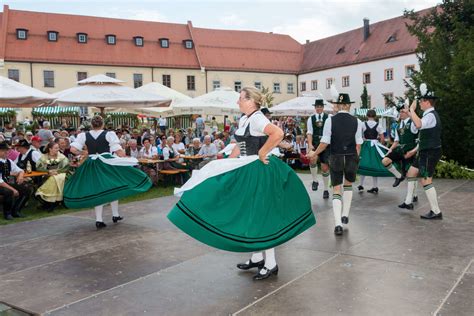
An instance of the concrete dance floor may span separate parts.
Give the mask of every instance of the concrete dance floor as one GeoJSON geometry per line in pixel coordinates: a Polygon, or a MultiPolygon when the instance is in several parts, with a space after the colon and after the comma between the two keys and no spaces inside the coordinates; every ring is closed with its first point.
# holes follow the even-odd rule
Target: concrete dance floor
{"type": "MultiPolygon", "coordinates": [[[[255,271],[237,271],[235,264],[249,259],[249,255],[219,251],[195,241],[174,227],[166,218],[167,212],[178,199],[169,197],[127,204],[122,207],[123,222],[113,225],[109,207],[104,213],[108,227],[99,231],[95,230],[93,210],[0,227],[0,301],[34,314],[61,315],[336,315],[474,315],[474,181],[439,180],[435,183],[444,217],[443,221],[422,221],[418,215],[430,210],[424,193],[419,189],[419,200],[413,212],[396,207],[404,198],[406,181],[395,189],[391,187],[392,179],[381,179],[379,195],[354,193],[350,222],[343,237],[334,236],[331,200],[322,200],[322,191],[310,192],[318,222],[316,226],[276,250],[280,272],[278,277],[256,282],[251,279],[255,271]]],[[[304,173],[301,178],[309,189],[311,177],[304,173]]],[[[0,303],[0,314],[9,307],[0,303]]],[[[14,316],[14,310],[4,311],[14,316]]],[[[372,184],[369,177],[365,183],[372,184]]]]}

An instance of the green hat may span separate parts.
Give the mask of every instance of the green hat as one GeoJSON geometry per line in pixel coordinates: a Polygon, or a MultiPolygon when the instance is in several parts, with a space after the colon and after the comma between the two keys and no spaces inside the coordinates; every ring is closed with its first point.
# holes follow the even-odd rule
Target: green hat
{"type": "Polygon", "coordinates": [[[330,100],[327,101],[334,104],[347,104],[356,103],[352,101],[351,102],[349,95],[350,94],[344,93],[339,93],[339,95],[336,101],[330,100]]]}
{"type": "Polygon", "coordinates": [[[318,107],[324,107],[324,101],[321,99],[316,99],[314,104],[313,105],[313,106],[318,107]]]}

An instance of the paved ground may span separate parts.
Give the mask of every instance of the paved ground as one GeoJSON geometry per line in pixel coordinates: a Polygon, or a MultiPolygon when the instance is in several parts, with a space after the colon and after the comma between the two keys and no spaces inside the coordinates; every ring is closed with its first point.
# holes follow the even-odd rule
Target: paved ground
{"type": "MultiPolygon", "coordinates": [[[[432,222],[419,220],[419,214],[429,209],[424,193],[420,191],[420,199],[415,211],[404,211],[396,207],[404,195],[406,183],[396,190],[391,188],[391,179],[383,179],[379,196],[354,193],[353,208],[348,229],[342,238],[333,236],[333,218],[330,201],[321,200],[321,192],[311,193],[318,225],[276,250],[280,271],[279,277],[257,282],[252,281],[252,272],[238,272],[234,264],[247,259],[248,255],[218,251],[191,239],[171,225],[166,218],[167,212],[176,201],[174,196],[130,204],[123,206],[124,222],[116,225],[111,224],[110,208],[105,211],[110,225],[104,230],[96,231],[92,211],[78,213],[0,227],[0,300],[32,312],[56,315],[222,315],[235,313],[245,315],[427,315],[474,315],[474,182],[447,180],[435,181],[445,220],[432,222]]],[[[309,175],[302,175],[304,181],[309,188],[309,175]]]]}

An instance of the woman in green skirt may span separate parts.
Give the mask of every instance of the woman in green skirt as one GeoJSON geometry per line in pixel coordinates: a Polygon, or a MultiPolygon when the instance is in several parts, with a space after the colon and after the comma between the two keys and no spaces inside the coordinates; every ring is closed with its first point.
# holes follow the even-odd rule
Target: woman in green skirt
{"type": "Polygon", "coordinates": [[[142,171],[132,166],[139,164],[136,158],[125,158],[125,153],[115,132],[103,130],[104,122],[101,116],[95,115],[91,123],[93,129],[89,132],[81,133],[71,145],[71,152],[76,155],[83,155],[83,162],[73,175],[66,183],[64,189],[64,204],[70,208],[82,208],[95,207],[97,229],[106,227],[102,217],[103,205],[110,203],[113,215],[112,220],[114,224],[123,219],[118,213],[118,199],[146,191],[151,187],[151,182],[148,176],[142,171]]]}
{"type": "Polygon", "coordinates": [[[315,218],[312,211],[310,198],[302,182],[291,168],[276,157],[266,155],[282,141],[283,131],[268,120],[259,109],[263,101],[263,95],[256,88],[243,88],[238,101],[240,109],[244,114],[241,118],[235,136],[237,142],[228,159],[219,159],[210,162],[200,170],[195,170],[191,178],[182,188],[174,190],[176,195],[181,196],[180,200],[168,215],[169,220],[186,233],[205,244],[224,250],[236,252],[255,252],[247,262],[236,265],[240,269],[260,268],[254,277],[256,281],[278,274],[278,269],[273,248],[291,239],[315,224],[315,218]]]}

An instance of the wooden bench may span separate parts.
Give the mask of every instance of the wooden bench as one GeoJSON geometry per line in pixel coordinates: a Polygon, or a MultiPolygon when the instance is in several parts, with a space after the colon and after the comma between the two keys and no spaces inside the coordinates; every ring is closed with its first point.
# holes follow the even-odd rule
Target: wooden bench
{"type": "MultiPolygon", "coordinates": [[[[175,182],[176,183],[178,183],[177,179],[180,174],[189,172],[189,170],[183,169],[169,169],[165,170],[159,170],[159,174],[162,174],[163,176],[163,181],[166,186],[167,180],[166,182],[166,178],[169,176],[174,176],[175,182]]],[[[181,177],[181,181],[183,184],[183,182],[181,177]]]]}

